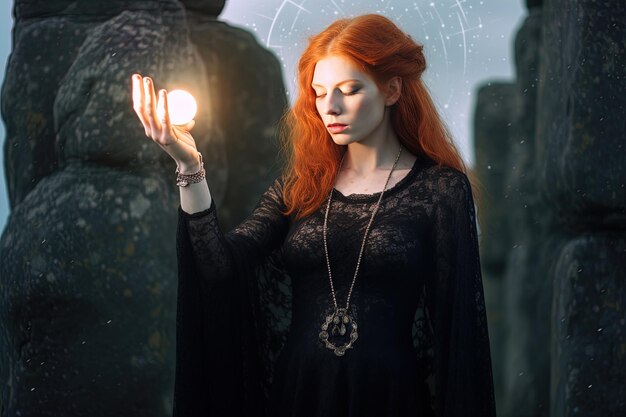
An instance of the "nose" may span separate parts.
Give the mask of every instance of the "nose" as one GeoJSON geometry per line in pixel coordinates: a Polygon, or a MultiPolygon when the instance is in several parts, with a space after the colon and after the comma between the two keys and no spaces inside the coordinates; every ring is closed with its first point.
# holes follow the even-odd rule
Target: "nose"
{"type": "Polygon", "coordinates": [[[341,114],[341,107],[337,95],[334,91],[331,93],[326,95],[323,105],[323,110],[324,114],[329,115],[337,115],[341,114]]]}

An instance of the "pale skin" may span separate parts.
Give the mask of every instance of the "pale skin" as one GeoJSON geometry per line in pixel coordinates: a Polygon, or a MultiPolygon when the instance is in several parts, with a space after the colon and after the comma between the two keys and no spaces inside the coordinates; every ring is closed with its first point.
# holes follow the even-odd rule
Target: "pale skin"
{"type": "MultiPolygon", "coordinates": [[[[317,62],[311,87],[315,90],[317,111],[326,126],[335,122],[346,126],[340,133],[328,128],[332,140],[341,145],[347,145],[347,151],[342,168],[337,175],[335,189],[345,195],[354,194],[372,194],[382,191],[401,145],[392,128],[389,118],[390,107],[399,99],[402,83],[399,77],[391,78],[381,90],[371,78],[342,57],[331,55],[317,62]]],[[[133,74],[132,79],[133,107],[145,130],[145,134],[174,159],[181,173],[196,173],[200,168],[195,141],[189,131],[194,125],[193,121],[184,126],[173,126],[169,120],[166,91],[160,89],[158,101],[151,78],[133,74]],[[164,107],[162,119],[157,116],[157,104],[164,107]]],[[[182,210],[190,214],[208,209],[211,204],[211,197],[207,182],[203,181],[179,188],[182,210]]],[[[392,187],[408,174],[416,157],[404,149],[386,188],[392,187]]]]}
{"type": "MultiPolygon", "coordinates": [[[[146,136],[150,138],[175,160],[182,174],[191,174],[199,171],[200,167],[197,149],[195,142],[189,131],[196,122],[193,121],[183,127],[170,124],[166,90],[160,90],[158,104],[164,106],[163,119],[159,119],[157,111],[157,101],[152,80],[148,77],[143,78],[138,74],[132,74],[132,89],[133,107],[144,128],[146,136]]],[[[211,197],[207,183],[205,179],[200,182],[190,184],[186,187],[179,187],[181,207],[186,213],[195,213],[208,209],[211,204],[211,197]]]]}
{"type": "MultiPolygon", "coordinates": [[[[336,144],[348,146],[342,168],[336,178],[335,189],[345,195],[354,194],[372,194],[382,191],[400,147],[400,143],[392,128],[389,116],[390,108],[400,97],[402,82],[400,77],[391,78],[383,87],[382,92],[373,79],[342,57],[331,55],[317,62],[311,86],[315,90],[317,111],[326,126],[333,123],[340,123],[348,126],[341,133],[334,133],[329,129],[330,136],[336,144]]],[[[390,179],[387,188],[391,187],[407,175],[416,160],[415,156],[404,150],[390,179]]]]}

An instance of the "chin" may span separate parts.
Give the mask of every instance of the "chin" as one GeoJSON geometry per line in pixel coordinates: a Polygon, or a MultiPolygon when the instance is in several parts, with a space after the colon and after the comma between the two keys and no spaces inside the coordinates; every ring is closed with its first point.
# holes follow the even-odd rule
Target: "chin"
{"type": "Polygon", "coordinates": [[[331,133],[331,137],[335,144],[345,146],[350,144],[351,143],[357,142],[360,140],[351,135],[342,134],[332,135],[331,133]]]}

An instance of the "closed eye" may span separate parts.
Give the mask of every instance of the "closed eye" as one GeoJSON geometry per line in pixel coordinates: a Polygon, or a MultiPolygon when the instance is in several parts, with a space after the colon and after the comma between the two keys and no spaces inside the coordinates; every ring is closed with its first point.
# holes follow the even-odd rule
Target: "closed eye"
{"type": "MultiPolygon", "coordinates": [[[[353,95],[360,91],[360,88],[358,88],[353,90],[344,92],[342,90],[342,94],[345,96],[348,96],[353,95]]],[[[322,94],[316,95],[316,98],[322,98],[326,96],[326,92],[322,94]]]]}

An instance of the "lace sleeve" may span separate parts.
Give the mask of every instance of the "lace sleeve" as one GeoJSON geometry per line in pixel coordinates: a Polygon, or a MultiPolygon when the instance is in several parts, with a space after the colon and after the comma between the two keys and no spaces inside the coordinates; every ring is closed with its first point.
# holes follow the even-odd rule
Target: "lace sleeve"
{"type": "Polygon", "coordinates": [[[425,291],[426,311],[434,332],[434,385],[435,409],[437,417],[495,417],[495,404],[488,332],[480,265],[474,208],[470,183],[465,174],[451,168],[442,168],[435,186],[436,203],[433,210],[432,239],[435,271],[426,282],[425,291]]]}
{"type": "Polygon", "coordinates": [[[253,415],[264,402],[261,384],[264,379],[263,370],[258,357],[258,343],[252,303],[255,298],[254,268],[280,245],[288,228],[288,218],[283,215],[282,190],[281,182],[277,179],[262,196],[251,215],[231,232],[224,234],[220,228],[214,203],[205,211],[192,214],[185,213],[179,206],[177,237],[178,283],[176,330],[176,366],[173,417],[194,416],[253,415]]]}
{"type": "Polygon", "coordinates": [[[202,212],[193,214],[181,213],[187,220],[187,227],[193,252],[194,263],[210,287],[221,280],[231,278],[236,270],[243,265],[252,268],[257,265],[277,247],[281,244],[288,227],[288,220],[282,213],[284,206],[282,199],[282,187],[280,182],[277,178],[260,199],[252,213],[248,218],[229,233],[223,234],[219,225],[214,200],[210,208],[202,212]]]}

